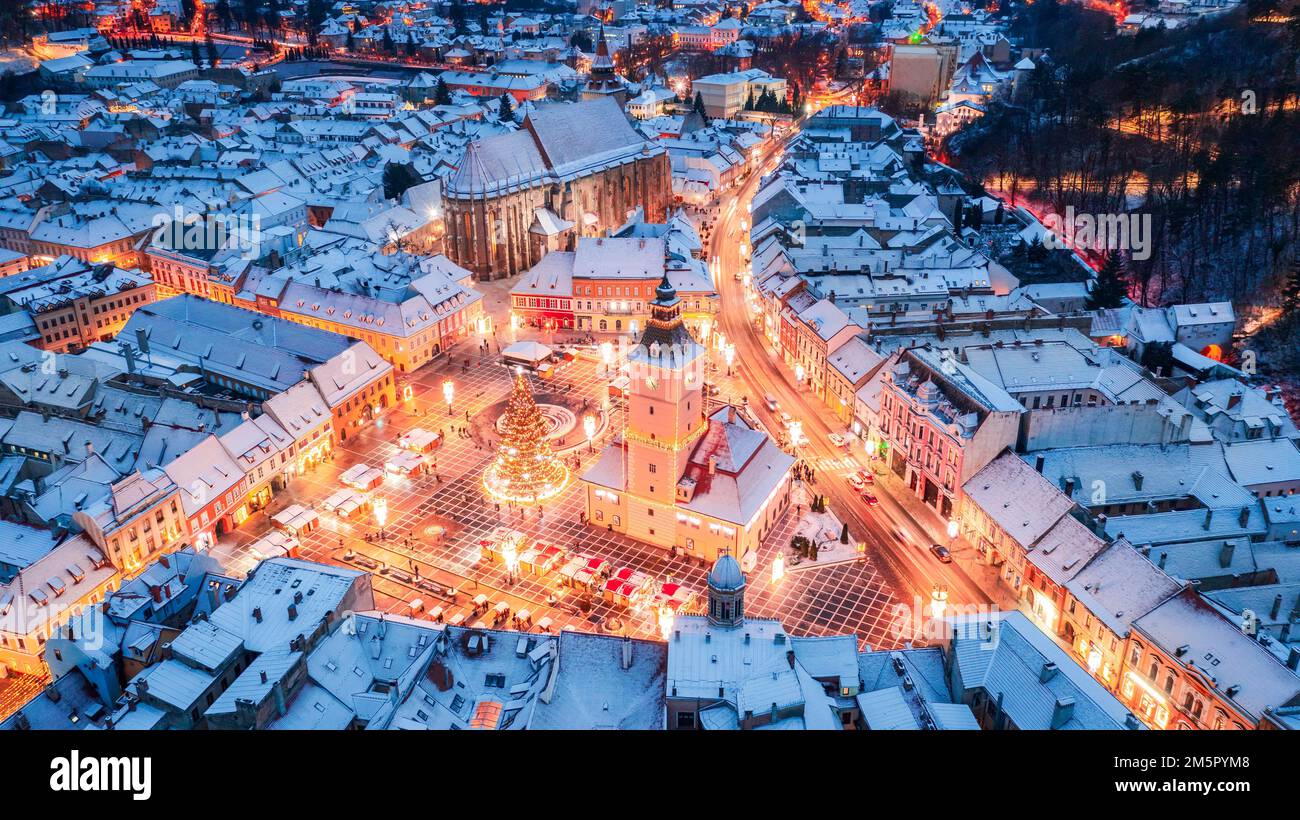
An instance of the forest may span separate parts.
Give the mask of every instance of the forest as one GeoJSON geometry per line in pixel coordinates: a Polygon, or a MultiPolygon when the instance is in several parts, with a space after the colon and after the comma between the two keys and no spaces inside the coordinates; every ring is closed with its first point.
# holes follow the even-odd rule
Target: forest
{"type": "Polygon", "coordinates": [[[1011,98],[993,102],[986,116],[952,137],[945,147],[954,165],[988,188],[1039,214],[1066,210],[1098,214],[1135,212],[1152,215],[1154,252],[1147,260],[1121,259],[1131,299],[1146,306],[1229,298],[1240,306],[1275,311],[1282,305],[1300,234],[1300,126],[1296,70],[1300,44],[1300,18],[1280,14],[1262,2],[1179,29],[1150,28],[1133,35],[1116,33],[1111,16],[1057,0],[1040,0],[1015,12],[1011,33],[1023,43],[1048,50],[1024,86],[1011,98]]]}

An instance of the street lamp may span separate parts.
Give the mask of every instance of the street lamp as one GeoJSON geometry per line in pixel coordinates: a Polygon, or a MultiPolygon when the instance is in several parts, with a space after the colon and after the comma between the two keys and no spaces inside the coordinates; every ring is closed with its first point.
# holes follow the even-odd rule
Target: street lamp
{"type": "Polygon", "coordinates": [[[502,557],[507,570],[509,580],[513,583],[519,566],[519,558],[515,540],[511,539],[507,541],[502,550],[502,557]]]}
{"type": "Polygon", "coordinates": [[[662,639],[668,640],[672,633],[675,617],[673,612],[668,606],[660,606],[658,611],[657,618],[659,628],[662,639]]]}
{"type": "Polygon", "coordinates": [[[959,522],[955,519],[950,519],[947,524],[948,546],[951,551],[954,539],[957,537],[959,530],[959,522]]]}
{"type": "Polygon", "coordinates": [[[380,528],[380,540],[385,540],[384,528],[386,523],[388,512],[388,507],[386,499],[381,496],[374,498],[372,504],[373,514],[380,528]]]}
{"type": "Polygon", "coordinates": [[[771,567],[771,582],[774,584],[778,583],[784,576],[785,572],[785,563],[783,555],[779,551],[773,560],[771,567]]]}
{"type": "Polygon", "coordinates": [[[589,449],[589,453],[594,452],[592,445],[592,440],[596,431],[596,418],[590,414],[586,414],[583,420],[583,427],[588,443],[589,449]]]}
{"type": "Polygon", "coordinates": [[[732,368],[735,359],[736,351],[734,343],[727,345],[724,349],[724,357],[727,367],[727,374],[728,376],[732,375],[732,368]]]}
{"type": "Polygon", "coordinates": [[[452,409],[454,394],[454,385],[452,380],[448,379],[444,381],[442,386],[444,398],[448,407],[448,414],[453,416],[453,409],[452,409]]]}
{"type": "Polygon", "coordinates": [[[931,594],[930,607],[931,617],[937,620],[942,618],[946,610],[949,594],[946,586],[941,587],[939,584],[935,584],[931,594]]]}
{"type": "Polygon", "coordinates": [[[796,364],[795,369],[795,375],[797,383],[802,384],[805,376],[805,370],[803,364],[796,364]]]}

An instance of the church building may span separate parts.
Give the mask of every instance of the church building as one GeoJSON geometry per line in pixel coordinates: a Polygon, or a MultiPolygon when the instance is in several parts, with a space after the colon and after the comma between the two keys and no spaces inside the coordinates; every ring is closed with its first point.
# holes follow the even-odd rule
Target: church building
{"type": "Polygon", "coordinates": [[[666,276],[657,288],[650,317],[638,346],[628,355],[630,382],[623,434],[606,448],[597,462],[583,475],[588,524],[627,534],[635,539],[711,563],[726,553],[744,561],[751,556],[789,505],[792,456],[781,450],[767,434],[746,421],[733,405],[725,405],[709,412],[702,389],[707,365],[706,350],[690,336],[681,316],[681,301],[666,276]]]}
{"type": "Polygon", "coordinates": [[[446,253],[458,264],[474,272],[479,280],[509,277],[536,265],[549,251],[572,251],[578,236],[602,236],[626,223],[640,205],[648,222],[664,221],[672,200],[671,168],[666,148],[641,136],[629,123],[615,94],[601,93],[577,103],[542,104],[527,114],[520,129],[471,142],[444,192],[446,253]]]}

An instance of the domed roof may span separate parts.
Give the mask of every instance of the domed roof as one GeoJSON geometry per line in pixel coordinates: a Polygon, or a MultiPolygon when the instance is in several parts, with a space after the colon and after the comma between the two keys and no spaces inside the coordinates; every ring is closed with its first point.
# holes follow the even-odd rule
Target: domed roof
{"type": "Polygon", "coordinates": [[[745,584],[745,578],[739,562],[729,554],[724,554],[717,560],[708,576],[708,583],[711,588],[727,591],[741,589],[745,584]]]}

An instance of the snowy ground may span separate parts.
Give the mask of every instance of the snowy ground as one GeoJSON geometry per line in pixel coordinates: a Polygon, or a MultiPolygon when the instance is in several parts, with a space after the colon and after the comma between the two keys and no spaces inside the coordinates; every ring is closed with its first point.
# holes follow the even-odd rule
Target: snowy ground
{"type": "Polygon", "coordinates": [[[15,74],[23,74],[35,70],[38,66],[37,61],[29,53],[17,48],[0,51],[0,74],[11,71],[15,74]]]}
{"type": "Polygon", "coordinates": [[[843,528],[842,522],[830,511],[824,513],[808,512],[804,513],[795,526],[791,537],[803,535],[813,541],[818,547],[817,559],[811,561],[806,558],[797,556],[786,544],[786,558],[789,571],[794,571],[817,568],[847,561],[858,560],[861,556],[857,550],[856,542],[851,536],[849,544],[842,544],[839,539],[843,528]]]}

